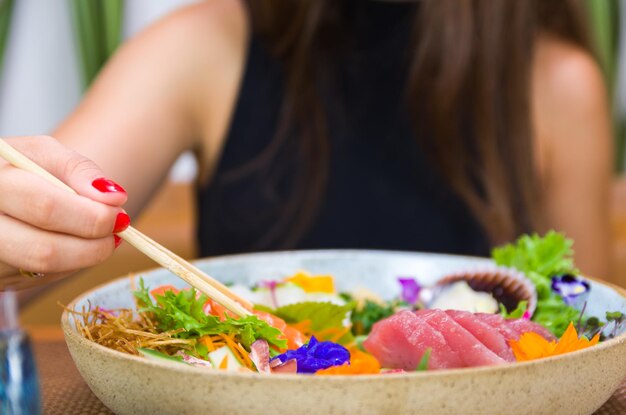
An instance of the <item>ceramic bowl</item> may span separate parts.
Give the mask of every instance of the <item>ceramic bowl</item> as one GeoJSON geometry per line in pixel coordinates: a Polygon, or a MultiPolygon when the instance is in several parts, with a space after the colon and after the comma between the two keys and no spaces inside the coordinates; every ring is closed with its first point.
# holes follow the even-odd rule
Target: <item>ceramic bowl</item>
{"type": "MultiPolygon", "coordinates": [[[[254,373],[228,373],[167,362],[157,362],[111,350],[88,341],[77,333],[72,316],[65,312],[62,317],[62,325],[70,352],[80,372],[91,389],[105,405],[119,414],[322,414],[590,414],[607,400],[626,376],[626,334],[588,349],[541,360],[497,366],[399,374],[351,376],[262,375],[254,373]]],[[[444,275],[465,270],[488,268],[494,266],[486,259],[441,255],[378,251],[298,251],[230,256],[198,261],[197,265],[211,275],[227,282],[253,283],[259,280],[281,278],[303,269],[313,273],[333,274],[339,290],[352,290],[365,286],[388,299],[398,295],[397,276],[415,275],[422,283],[431,284],[444,275]]],[[[108,308],[133,307],[129,277],[124,277],[86,292],[71,303],[70,307],[97,305],[108,308]]],[[[588,310],[593,315],[603,315],[606,310],[626,311],[626,295],[624,291],[593,281],[588,310]]],[[[166,283],[181,287],[186,285],[166,270],[158,269],[141,274],[149,288],[166,283]]]]}

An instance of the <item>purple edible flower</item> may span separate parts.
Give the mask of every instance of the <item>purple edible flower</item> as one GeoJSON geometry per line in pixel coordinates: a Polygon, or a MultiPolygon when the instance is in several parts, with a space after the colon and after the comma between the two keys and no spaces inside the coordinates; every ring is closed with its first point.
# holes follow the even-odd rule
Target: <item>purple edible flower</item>
{"type": "Polygon", "coordinates": [[[278,303],[276,293],[276,289],[279,282],[275,280],[268,280],[264,281],[261,281],[258,286],[266,288],[270,291],[271,300],[273,304],[274,308],[278,308],[278,303]]]}
{"type": "Polygon", "coordinates": [[[420,285],[414,278],[406,277],[408,278],[400,277],[399,276],[398,281],[402,287],[401,298],[402,300],[410,304],[414,304],[417,302],[422,287],[420,285]]]}
{"type": "Polygon", "coordinates": [[[589,283],[583,279],[570,274],[563,274],[552,277],[552,282],[551,286],[552,290],[560,295],[567,305],[574,306],[587,296],[586,295],[589,291],[590,287],[589,283]]]}
{"type": "Polygon", "coordinates": [[[319,342],[315,337],[311,337],[310,341],[306,344],[295,350],[288,350],[284,353],[272,358],[271,362],[278,360],[283,363],[296,358],[298,373],[314,373],[321,369],[325,369],[332,366],[342,365],[349,362],[350,354],[346,348],[336,343],[329,341],[319,342]]]}

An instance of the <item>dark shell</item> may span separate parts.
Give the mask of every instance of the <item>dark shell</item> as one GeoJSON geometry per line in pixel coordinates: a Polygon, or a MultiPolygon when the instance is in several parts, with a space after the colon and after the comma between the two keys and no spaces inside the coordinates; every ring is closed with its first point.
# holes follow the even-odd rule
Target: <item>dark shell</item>
{"type": "Polygon", "coordinates": [[[509,312],[514,310],[517,306],[519,302],[524,300],[528,302],[528,312],[532,315],[535,311],[537,300],[537,296],[535,287],[533,283],[521,273],[507,268],[496,268],[496,269],[469,271],[461,272],[445,276],[437,282],[436,287],[442,288],[455,282],[462,281],[466,281],[473,290],[478,291],[491,293],[498,302],[503,304],[509,312]]]}

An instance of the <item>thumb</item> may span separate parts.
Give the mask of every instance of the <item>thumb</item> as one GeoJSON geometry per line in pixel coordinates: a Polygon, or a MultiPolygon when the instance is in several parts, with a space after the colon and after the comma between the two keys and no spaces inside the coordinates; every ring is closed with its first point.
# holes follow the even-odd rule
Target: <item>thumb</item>
{"type": "Polygon", "coordinates": [[[65,183],[81,195],[96,201],[113,206],[122,206],[127,200],[127,193],[123,187],[107,177],[105,173],[91,160],[64,146],[55,139],[47,136],[39,136],[35,137],[22,137],[5,140],[56,177],[65,183]]]}

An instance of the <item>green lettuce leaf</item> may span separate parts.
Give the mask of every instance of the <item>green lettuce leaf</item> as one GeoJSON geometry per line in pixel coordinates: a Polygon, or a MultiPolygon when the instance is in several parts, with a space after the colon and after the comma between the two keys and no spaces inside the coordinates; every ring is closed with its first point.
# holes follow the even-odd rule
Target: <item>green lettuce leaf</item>
{"type": "Polygon", "coordinates": [[[492,257],[497,264],[515,268],[525,273],[531,274],[535,277],[545,277],[564,273],[577,274],[580,272],[574,267],[572,241],[566,238],[563,234],[554,231],[550,231],[542,237],[536,234],[522,236],[513,244],[509,244],[495,248],[492,252],[492,257]]]}
{"type": "Polygon", "coordinates": [[[554,294],[547,298],[538,300],[536,310],[532,317],[532,321],[542,325],[552,332],[555,336],[560,338],[567,328],[570,322],[574,322],[574,325],[580,318],[581,324],[585,325],[585,319],[581,317],[581,312],[564,303],[563,299],[558,294],[554,294]]]}
{"type": "Polygon", "coordinates": [[[288,324],[296,324],[308,320],[311,324],[310,329],[319,340],[327,340],[332,339],[340,344],[349,344],[354,342],[354,338],[352,334],[349,330],[343,335],[339,339],[333,338],[334,336],[327,333],[320,333],[326,330],[333,329],[343,329],[345,326],[344,322],[356,305],[355,301],[343,305],[339,305],[329,302],[306,301],[287,305],[268,311],[284,320],[288,324]]]}
{"type": "Polygon", "coordinates": [[[351,316],[353,327],[352,331],[356,335],[367,335],[371,331],[372,327],[376,322],[393,315],[401,304],[400,302],[394,301],[382,304],[369,300],[365,300],[363,304],[355,310],[353,312],[351,316]]]}
{"type": "Polygon", "coordinates": [[[542,237],[536,234],[522,236],[515,243],[495,248],[492,252],[492,257],[497,265],[511,267],[523,272],[535,285],[538,298],[537,307],[532,320],[542,325],[552,332],[555,336],[560,337],[566,330],[570,322],[578,320],[580,315],[579,311],[567,305],[560,296],[551,290],[551,277],[563,273],[576,274],[580,273],[574,266],[572,246],[573,242],[560,233],[554,231],[550,231],[542,237]]]}
{"type": "Polygon", "coordinates": [[[520,301],[517,306],[515,310],[508,312],[506,308],[503,304],[499,303],[500,313],[505,319],[517,319],[522,318],[525,312],[527,311],[528,301],[520,301]]]}
{"type": "Polygon", "coordinates": [[[273,314],[283,319],[289,324],[295,324],[307,320],[311,321],[311,330],[318,331],[334,328],[344,327],[343,323],[349,312],[353,310],[356,304],[352,302],[344,305],[339,305],[328,302],[319,302],[309,301],[291,304],[280,307],[272,311],[273,314]]]}
{"type": "Polygon", "coordinates": [[[152,300],[148,289],[141,278],[138,290],[134,292],[140,313],[150,313],[154,320],[158,322],[158,329],[165,331],[185,329],[174,336],[178,338],[199,338],[206,335],[223,334],[233,335],[248,351],[253,342],[261,338],[266,340],[269,344],[282,348],[286,348],[286,341],[278,337],[283,335],[280,331],[254,315],[241,318],[234,318],[228,317],[222,322],[215,316],[204,314],[203,307],[207,300],[207,296],[203,294],[198,295],[195,289],[185,290],[179,292],[167,291],[162,295],[156,295],[156,305],[152,300]]]}

